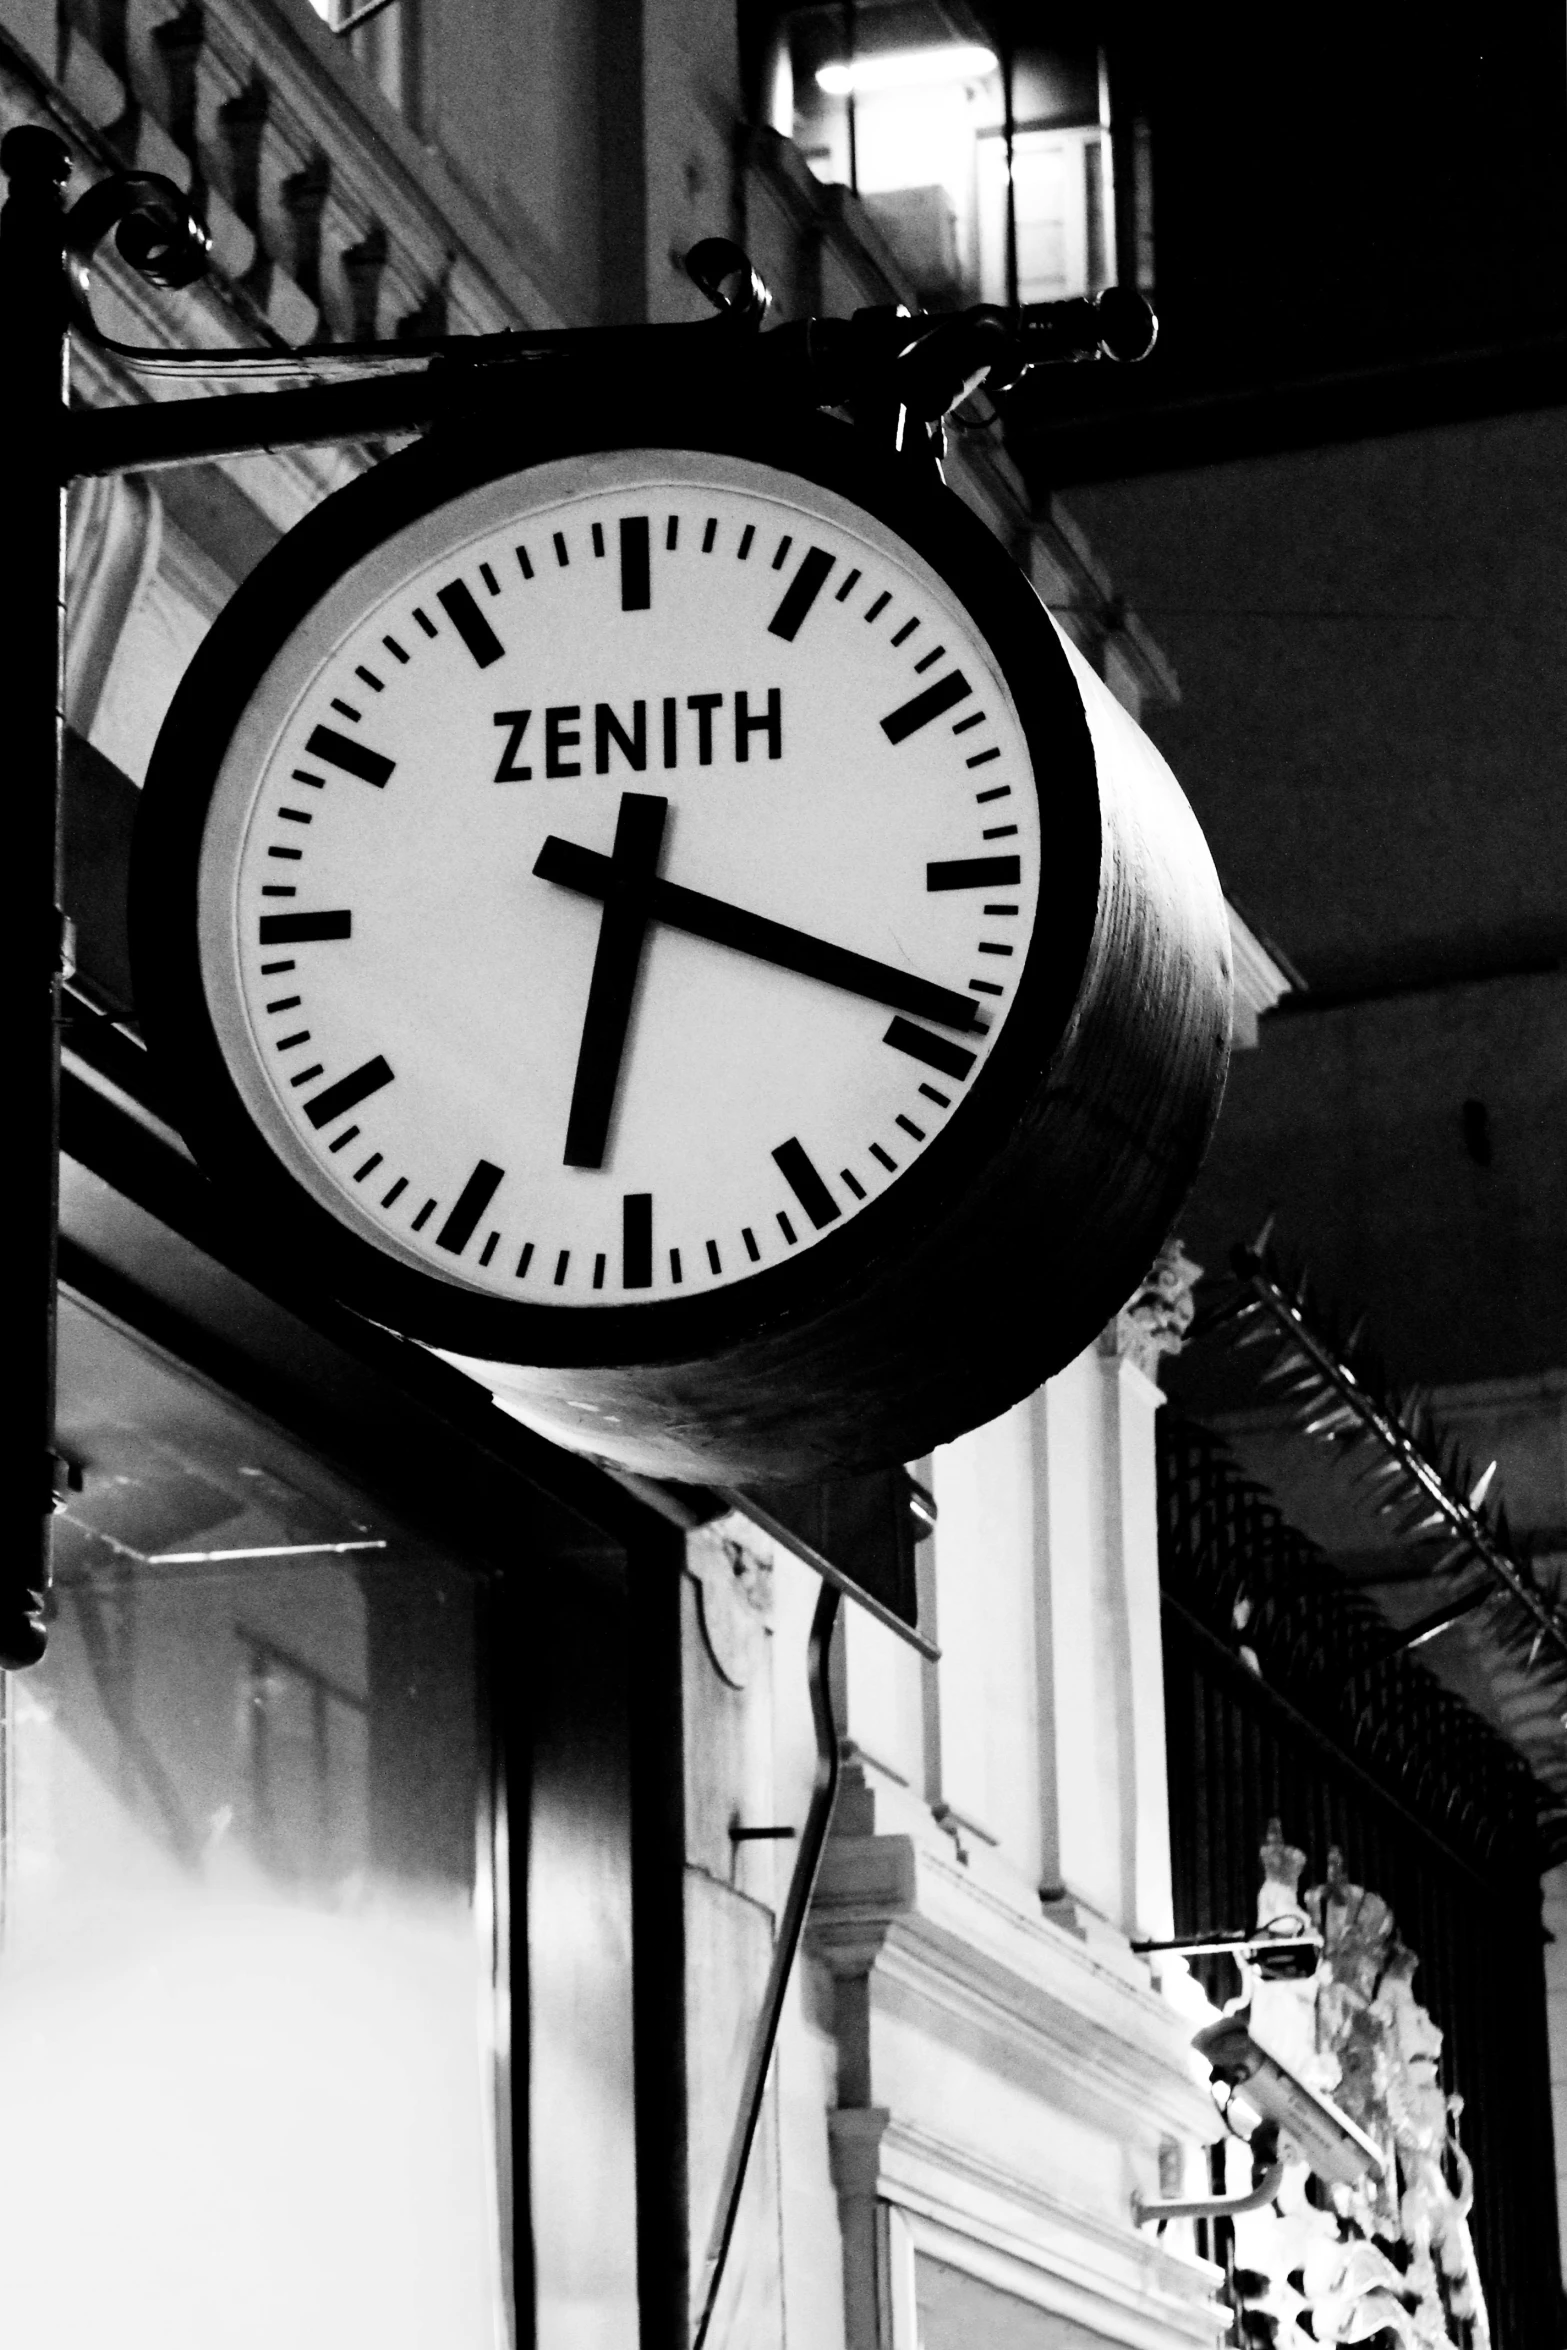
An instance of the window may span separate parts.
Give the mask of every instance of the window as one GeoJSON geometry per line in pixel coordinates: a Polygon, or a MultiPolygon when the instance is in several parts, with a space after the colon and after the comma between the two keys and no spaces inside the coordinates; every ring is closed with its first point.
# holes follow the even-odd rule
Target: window
{"type": "Polygon", "coordinates": [[[14,2341],[307,2350],[374,2341],[378,2350],[491,2350],[504,2333],[496,2172],[501,2016],[495,1979],[493,1783],[477,1675],[484,1593],[470,1575],[274,1428],[94,1308],[66,1299],[61,1316],[61,1447],[81,1475],[58,1527],[57,1613],[45,1662],[6,1683],[0,1894],[0,2195],[11,2251],[0,2273],[0,2331],[14,2341]]]}
{"type": "MultiPolygon", "coordinates": [[[[911,0],[902,6],[858,11],[849,55],[841,7],[793,11],[781,34],[771,82],[776,127],[792,137],[819,178],[852,187],[927,307],[1008,300],[1008,198],[1003,77],[997,51],[954,36],[943,10],[911,0]]],[[[1018,297],[1023,302],[1059,300],[1099,289],[1115,277],[1107,104],[1097,52],[1059,53],[1019,48],[1012,62],[1013,140],[1012,202],[1016,222],[1018,297]]]]}

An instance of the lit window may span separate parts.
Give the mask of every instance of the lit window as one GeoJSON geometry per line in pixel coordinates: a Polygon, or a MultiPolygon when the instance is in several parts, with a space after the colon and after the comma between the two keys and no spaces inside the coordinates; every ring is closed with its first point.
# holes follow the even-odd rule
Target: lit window
{"type": "MultiPolygon", "coordinates": [[[[835,6],[797,11],[789,18],[772,74],[776,127],[788,130],[819,178],[853,188],[923,301],[935,309],[1010,298],[1005,83],[1000,59],[992,48],[953,38],[940,10],[857,11],[852,56],[845,49],[845,12],[835,6]]],[[[1055,301],[1098,289],[1114,279],[1109,135],[1100,61],[1093,50],[1073,55],[1027,46],[1011,60],[1013,145],[1010,203],[1016,238],[1016,295],[1023,302],[1055,301]]]]}
{"type": "Polygon", "coordinates": [[[7,2341],[175,2350],[325,2350],[371,2342],[380,2350],[492,2350],[502,2331],[494,2130],[496,2078],[490,1860],[476,1826],[491,1773],[481,1725],[474,1589],[464,1572],[267,1425],[105,1318],[69,1300],[61,1312],[62,1445],[85,1473],[58,1526],[58,1609],[45,1662],[6,1683],[3,1942],[0,1946],[0,2198],[11,2248],[0,2272],[0,2331],[7,2341]]]}

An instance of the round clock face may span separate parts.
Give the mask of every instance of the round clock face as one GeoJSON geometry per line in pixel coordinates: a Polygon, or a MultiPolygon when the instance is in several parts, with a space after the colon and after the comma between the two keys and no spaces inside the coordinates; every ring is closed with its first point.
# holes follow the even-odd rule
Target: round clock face
{"type": "Polygon", "coordinates": [[[811,480],[744,459],[653,449],[562,460],[486,482],[397,531],[347,571],[280,646],[230,738],[207,809],[199,862],[200,977],[229,1076],[271,1151],[318,1206],[389,1259],[469,1295],[590,1311],[718,1293],[834,1242],[940,1148],[1008,1028],[1035,928],[1082,923],[1041,861],[1040,789],[1018,707],[974,620],[938,572],[880,520],[811,480]]]}

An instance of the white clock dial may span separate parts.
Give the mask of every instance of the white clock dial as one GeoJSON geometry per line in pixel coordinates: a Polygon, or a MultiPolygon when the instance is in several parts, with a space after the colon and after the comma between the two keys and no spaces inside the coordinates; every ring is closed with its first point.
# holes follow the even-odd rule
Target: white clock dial
{"type": "Polygon", "coordinates": [[[904,541],[824,487],[723,456],[636,451],[540,466],[469,492],[386,541],[334,586],[273,660],[225,755],[202,839],[199,906],[203,982],[234,1082],[273,1149],[313,1198],[384,1253],[473,1294],[582,1309],[708,1294],[804,1254],[882,1199],[955,1118],[1006,1021],[1041,906],[1040,806],[1022,724],[996,663],[950,588],[904,541]]]}

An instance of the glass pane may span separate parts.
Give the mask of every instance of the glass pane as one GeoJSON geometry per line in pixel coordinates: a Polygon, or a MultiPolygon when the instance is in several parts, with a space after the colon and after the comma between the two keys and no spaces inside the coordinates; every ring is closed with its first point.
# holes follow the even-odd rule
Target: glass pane
{"type": "Polygon", "coordinates": [[[487,1756],[476,1699],[476,1593],[469,1576],[264,1422],[97,1313],[66,1300],[61,1329],[61,1447],[83,1473],[58,1529],[58,1610],[45,1663],[8,1683],[0,1979],[0,2201],[9,2251],[0,2268],[0,2331],[14,2342],[200,2350],[375,2344],[377,2350],[492,2350],[503,2337],[494,2173],[496,2042],[487,1756]]]}

